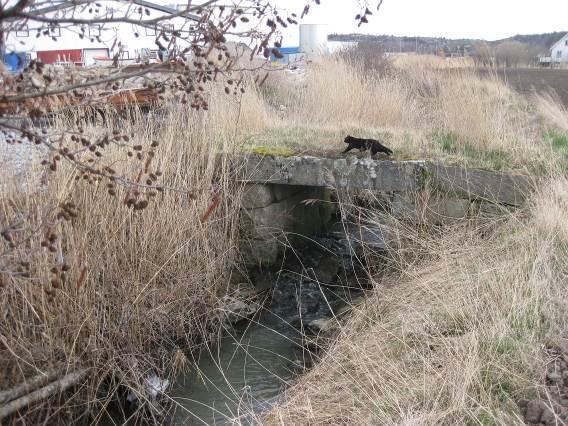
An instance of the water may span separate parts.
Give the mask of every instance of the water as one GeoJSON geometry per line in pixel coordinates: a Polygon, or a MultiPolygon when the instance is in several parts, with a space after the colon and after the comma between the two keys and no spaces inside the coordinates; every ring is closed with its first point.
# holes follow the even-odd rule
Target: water
{"type": "Polygon", "coordinates": [[[213,425],[232,424],[230,419],[237,418],[244,424],[254,424],[253,413],[258,414],[267,409],[290,383],[306,359],[301,346],[301,333],[287,322],[294,313],[279,309],[275,312],[265,311],[261,313],[258,322],[249,324],[246,328],[228,332],[216,348],[202,350],[197,361],[199,369],[179,378],[172,392],[172,397],[178,404],[173,424],[182,425],[213,425]]]}
{"type": "Polygon", "coordinates": [[[295,377],[311,365],[313,355],[302,346],[301,324],[306,325],[315,319],[328,318],[349,300],[360,295],[360,291],[341,287],[325,288],[291,273],[279,282],[273,292],[274,298],[267,308],[262,310],[259,316],[245,326],[227,332],[216,347],[202,350],[195,361],[198,369],[178,378],[171,395],[177,405],[173,425],[217,425],[238,424],[251,425],[258,424],[259,416],[274,404],[287,386],[291,385],[295,377]]]}
{"type": "Polygon", "coordinates": [[[279,270],[265,271],[252,277],[258,289],[270,289],[270,299],[253,319],[234,327],[228,326],[221,338],[216,344],[188,354],[192,370],[177,377],[173,385],[168,391],[168,396],[175,404],[174,416],[168,424],[181,425],[227,425],[231,424],[254,425],[260,423],[260,417],[276,403],[287,387],[315,361],[315,356],[303,346],[305,336],[300,330],[309,330],[310,322],[324,318],[332,321],[344,306],[362,298],[363,288],[369,285],[366,273],[354,260],[354,256],[363,244],[380,251],[385,245],[380,233],[372,229],[352,227],[339,224],[330,228],[327,234],[314,238],[312,246],[299,252],[295,250],[295,257],[285,261],[279,270]]]}

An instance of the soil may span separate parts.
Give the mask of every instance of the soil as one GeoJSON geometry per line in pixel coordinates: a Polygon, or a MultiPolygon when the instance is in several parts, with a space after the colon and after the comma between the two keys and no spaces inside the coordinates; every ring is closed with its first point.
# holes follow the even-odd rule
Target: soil
{"type": "Polygon", "coordinates": [[[568,70],[564,69],[523,68],[510,68],[506,69],[493,70],[481,69],[478,72],[483,76],[487,76],[496,74],[518,92],[530,96],[536,93],[544,93],[551,92],[556,93],[564,106],[568,109],[568,70]]]}
{"type": "Polygon", "coordinates": [[[551,350],[554,360],[548,365],[545,382],[546,388],[539,399],[529,400],[523,399],[517,402],[520,410],[524,417],[525,421],[528,425],[547,425],[547,426],[568,424],[568,353],[557,350],[551,350]]]}

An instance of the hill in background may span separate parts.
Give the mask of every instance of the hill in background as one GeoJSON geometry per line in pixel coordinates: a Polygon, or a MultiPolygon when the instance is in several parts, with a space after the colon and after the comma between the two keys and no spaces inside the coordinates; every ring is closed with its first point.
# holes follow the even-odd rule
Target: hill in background
{"type": "MultiPolygon", "coordinates": [[[[351,34],[333,34],[329,36],[329,41],[354,42],[365,42],[380,43],[386,52],[416,52],[424,54],[434,54],[438,53],[442,50],[447,55],[461,55],[475,51],[475,46],[486,41],[475,39],[453,39],[430,37],[418,37],[383,35],[351,34]]],[[[524,44],[529,52],[534,56],[541,55],[546,55],[552,45],[566,34],[565,32],[554,32],[552,33],[525,35],[517,35],[504,39],[485,42],[491,47],[496,47],[507,42],[518,42],[524,44]]]]}

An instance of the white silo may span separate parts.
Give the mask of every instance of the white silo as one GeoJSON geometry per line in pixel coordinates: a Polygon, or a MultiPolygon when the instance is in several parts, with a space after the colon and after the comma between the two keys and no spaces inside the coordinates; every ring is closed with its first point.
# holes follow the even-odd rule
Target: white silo
{"type": "Polygon", "coordinates": [[[312,60],[320,56],[328,53],[328,32],[327,25],[323,24],[300,24],[300,52],[305,53],[308,60],[312,60]]]}

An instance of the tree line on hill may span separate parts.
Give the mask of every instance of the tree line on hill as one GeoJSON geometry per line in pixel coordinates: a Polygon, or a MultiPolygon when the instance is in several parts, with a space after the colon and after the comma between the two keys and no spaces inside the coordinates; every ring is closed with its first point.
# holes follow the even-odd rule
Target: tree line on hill
{"type": "Polygon", "coordinates": [[[554,32],[552,33],[525,35],[517,35],[505,39],[490,41],[475,39],[449,39],[441,37],[418,37],[383,35],[351,34],[333,34],[329,36],[329,41],[357,42],[361,44],[380,45],[383,52],[390,53],[407,53],[430,54],[447,57],[471,56],[480,65],[493,65],[509,67],[524,66],[534,64],[538,56],[548,56],[550,47],[557,41],[561,39],[566,33],[562,32],[554,32]]]}

